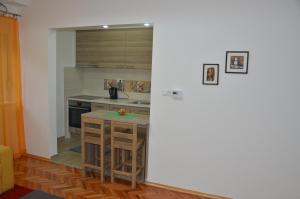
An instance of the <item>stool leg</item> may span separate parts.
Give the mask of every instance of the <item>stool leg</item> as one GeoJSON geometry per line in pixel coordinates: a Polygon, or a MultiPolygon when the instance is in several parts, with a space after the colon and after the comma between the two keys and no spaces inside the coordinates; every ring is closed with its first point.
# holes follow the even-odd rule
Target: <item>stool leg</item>
{"type": "Polygon", "coordinates": [[[85,139],[84,132],[85,123],[83,119],[81,122],[82,129],[81,127],[81,166],[83,169],[83,176],[86,177],[86,173],[84,165],[86,163],[85,150],[85,146],[86,148],[84,140],[85,139]]]}
{"type": "Polygon", "coordinates": [[[112,144],[111,147],[111,183],[114,183],[114,163],[115,159],[114,155],[115,151],[113,146],[113,142],[112,144]]]}
{"type": "Polygon", "coordinates": [[[100,161],[101,167],[100,165],[101,169],[101,181],[104,182],[104,169],[105,171],[104,164],[104,160],[105,150],[105,146],[103,142],[104,139],[102,137],[101,143],[102,141],[101,146],[101,147],[100,151],[101,149],[100,153],[101,152],[100,154],[101,158],[100,156],[101,161],[100,159],[101,163],[100,161]]]}
{"type": "Polygon", "coordinates": [[[136,171],[136,165],[137,167],[136,162],[137,164],[136,159],[137,155],[137,151],[135,148],[132,152],[132,189],[135,189],[136,187],[136,176],[137,178],[136,171]]]}
{"type": "Polygon", "coordinates": [[[122,169],[123,172],[125,169],[125,165],[124,164],[126,159],[125,156],[125,151],[123,148],[121,156],[122,160],[121,159],[122,162],[121,163],[123,164],[122,169]]]}
{"type": "Polygon", "coordinates": [[[142,159],[141,157],[142,163],[141,162],[142,167],[142,175],[144,182],[145,180],[145,155],[146,147],[145,142],[142,147],[142,159]]]}

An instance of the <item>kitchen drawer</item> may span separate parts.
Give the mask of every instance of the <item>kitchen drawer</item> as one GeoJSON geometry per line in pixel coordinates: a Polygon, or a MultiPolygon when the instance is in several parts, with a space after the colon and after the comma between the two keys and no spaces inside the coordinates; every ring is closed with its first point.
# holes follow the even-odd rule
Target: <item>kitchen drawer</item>
{"type": "Polygon", "coordinates": [[[112,111],[117,111],[121,109],[126,109],[127,112],[132,112],[131,109],[132,108],[128,106],[118,105],[110,105],[110,106],[109,110],[112,111]]]}
{"type": "Polygon", "coordinates": [[[132,110],[131,110],[133,113],[146,115],[150,115],[150,108],[135,107],[132,107],[132,110]]]}
{"type": "Polygon", "coordinates": [[[109,105],[108,104],[100,103],[92,103],[91,106],[91,111],[102,110],[108,110],[109,109],[109,105]]]}

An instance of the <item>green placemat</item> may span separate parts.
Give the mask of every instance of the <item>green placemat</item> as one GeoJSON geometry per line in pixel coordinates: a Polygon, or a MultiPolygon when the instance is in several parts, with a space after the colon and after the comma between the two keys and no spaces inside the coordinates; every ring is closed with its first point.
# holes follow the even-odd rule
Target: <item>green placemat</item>
{"type": "Polygon", "coordinates": [[[136,114],[132,113],[126,113],[125,115],[121,115],[117,112],[107,112],[106,115],[106,117],[108,117],[112,119],[120,119],[133,120],[137,117],[136,114]]]}

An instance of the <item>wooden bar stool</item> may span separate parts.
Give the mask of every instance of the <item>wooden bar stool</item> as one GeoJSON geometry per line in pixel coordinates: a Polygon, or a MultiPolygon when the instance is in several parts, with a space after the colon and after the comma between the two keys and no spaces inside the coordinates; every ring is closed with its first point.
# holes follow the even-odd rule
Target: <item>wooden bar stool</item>
{"type": "Polygon", "coordinates": [[[116,121],[112,121],[111,126],[111,182],[114,182],[115,175],[120,176],[124,176],[131,177],[132,189],[136,188],[136,180],[138,175],[142,172],[144,172],[145,164],[145,143],[143,139],[138,139],[137,132],[137,124],[128,123],[116,121]],[[140,164],[137,160],[137,156],[138,152],[141,152],[140,164]]]}
{"type": "Polygon", "coordinates": [[[108,137],[109,136],[105,134],[105,124],[103,120],[86,117],[82,116],[81,120],[82,122],[81,128],[82,156],[82,167],[85,173],[86,169],[98,170],[100,174],[102,183],[104,181],[105,163],[105,149],[106,141],[108,137]]]}

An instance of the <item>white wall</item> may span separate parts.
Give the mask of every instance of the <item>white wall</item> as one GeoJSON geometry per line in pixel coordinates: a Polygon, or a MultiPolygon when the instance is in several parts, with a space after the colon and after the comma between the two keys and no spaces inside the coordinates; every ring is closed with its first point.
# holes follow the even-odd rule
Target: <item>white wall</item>
{"type": "MultiPolygon", "coordinates": [[[[57,92],[56,94],[57,86],[57,78],[56,80],[57,72],[57,64],[56,43],[57,37],[56,31],[52,30],[49,30],[48,37],[48,81],[48,106],[49,114],[48,112],[49,120],[49,128],[49,132],[47,136],[49,154],[52,155],[57,154],[57,121],[56,117],[57,117],[56,111],[57,107],[57,92]]],[[[25,90],[25,95],[27,94],[25,90]]],[[[35,82],[36,84],[39,82],[35,82]]]]}
{"type": "Polygon", "coordinates": [[[56,109],[57,133],[57,137],[61,137],[65,135],[65,112],[66,102],[65,97],[75,92],[80,93],[81,89],[80,79],[76,73],[75,64],[75,31],[56,31],[56,69],[57,67],[56,74],[56,78],[51,77],[56,81],[56,102],[57,104],[56,109]],[[72,73],[67,72],[73,76],[68,75],[66,78],[66,86],[65,83],[65,76],[64,72],[66,67],[72,71],[72,73]]]}
{"type": "Polygon", "coordinates": [[[64,70],[64,94],[65,98],[69,96],[73,96],[82,94],[83,85],[83,81],[81,69],[80,68],[72,67],[65,67],[64,70]]]}
{"type": "Polygon", "coordinates": [[[48,78],[47,45],[49,28],[83,26],[102,24],[126,24],[144,22],[155,22],[154,37],[151,106],[151,117],[149,171],[148,180],[210,193],[245,199],[279,199],[283,198],[296,199],[300,198],[300,150],[299,140],[300,125],[299,121],[300,111],[299,57],[300,51],[300,0],[255,0],[251,1],[241,0],[191,0],[187,1],[171,0],[162,1],[158,0],[147,1],[133,0],[91,0],[87,1],[73,0],[33,0],[20,20],[21,24],[22,58],[24,78],[26,134],[28,153],[48,157],[51,152],[48,143],[49,131],[48,78]],[[233,75],[224,73],[225,50],[250,50],[249,75],[233,75]],[[221,63],[220,86],[202,86],[201,79],[203,62],[221,63]],[[184,100],[174,101],[161,95],[162,88],[178,87],[184,89],[184,100]]]}

